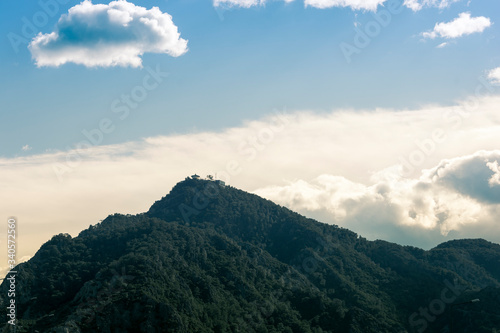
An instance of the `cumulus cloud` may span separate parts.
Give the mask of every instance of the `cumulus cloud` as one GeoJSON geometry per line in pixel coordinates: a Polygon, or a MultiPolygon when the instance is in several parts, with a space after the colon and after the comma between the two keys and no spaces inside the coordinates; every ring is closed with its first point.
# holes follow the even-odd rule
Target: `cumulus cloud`
{"type": "MultiPolygon", "coordinates": [[[[497,222],[500,212],[499,195],[498,143],[500,139],[500,96],[486,96],[450,106],[428,106],[413,110],[336,110],[329,112],[298,111],[249,122],[221,131],[152,137],[141,141],[105,146],[94,146],[87,142],[72,150],[11,158],[0,158],[0,203],[0,216],[17,216],[22,233],[22,247],[18,256],[33,255],[41,244],[57,233],[69,233],[73,235],[113,213],[133,214],[146,211],[153,202],[168,193],[174,184],[191,174],[214,174],[236,187],[263,195],[313,218],[352,229],[370,239],[379,238],[400,243],[429,247],[451,238],[481,237],[500,243],[500,231],[497,222]]],[[[122,124],[118,117],[112,121],[117,128],[122,124]]],[[[482,88],[485,93],[492,87],[482,88]]],[[[88,138],[82,134],[82,142],[88,138]]]]}
{"type": "Polygon", "coordinates": [[[446,23],[445,22],[437,23],[432,31],[422,33],[422,37],[433,39],[437,37],[446,38],[450,39],[457,38],[475,33],[479,33],[483,32],[486,28],[491,26],[491,22],[489,18],[483,16],[475,17],[471,17],[471,13],[465,12],[464,13],[460,13],[458,17],[451,21],[446,23]]]}
{"type": "Polygon", "coordinates": [[[370,186],[349,180],[344,177],[325,174],[310,181],[298,180],[283,186],[274,186],[258,189],[256,193],[293,209],[319,216],[332,222],[346,227],[364,231],[362,234],[377,238],[387,239],[387,234],[399,229],[400,237],[411,230],[424,233],[446,236],[452,231],[460,231],[464,225],[491,224],[496,223],[495,213],[500,207],[500,190],[498,162],[500,158],[500,150],[493,151],[480,151],[474,154],[443,161],[433,168],[424,171],[419,178],[411,179],[402,177],[397,167],[388,168],[373,175],[370,186]]]}
{"type": "Polygon", "coordinates": [[[488,162],[487,165],[491,170],[493,173],[491,177],[488,182],[490,186],[490,187],[494,188],[498,188],[496,187],[500,186],[500,167],[497,159],[493,162],[488,162]]]}
{"type": "Polygon", "coordinates": [[[443,161],[435,168],[428,173],[428,177],[434,182],[449,189],[471,198],[481,203],[492,204],[500,204],[500,187],[497,182],[498,176],[498,162],[500,159],[500,151],[492,152],[479,152],[472,156],[461,157],[443,161]]]}
{"type": "Polygon", "coordinates": [[[130,66],[139,68],[142,64],[141,56],[145,53],[163,53],[175,57],[179,56],[187,52],[187,41],[181,38],[177,28],[174,24],[170,15],[166,13],[162,13],[158,7],[153,7],[149,10],[143,7],[137,6],[124,0],[113,1],[108,4],[92,4],[90,0],[86,0],[81,3],[69,9],[68,13],[61,16],[53,32],[45,34],[40,33],[29,43],[29,49],[37,66],[58,66],[68,63],[75,63],[89,67],[130,66]]]}
{"type": "Polygon", "coordinates": [[[22,151],[28,151],[32,149],[32,148],[31,146],[27,144],[27,145],[22,146],[22,151]]]}
{"type": "Polygon", "coordinates": [[[460,1],[461,0],[405,0],[404,5],[414,11],[418,11],[424,8],[425,7],[434,7],[438,8],[443,9],[448,7],[453,3],[460,1]]]}
{"type": "Polygon", "coordinates": [[[493,69],[488,72],[487,77],[490,81],[491,83],[496,85],[500,85],[500,67],[496,67],[498,68],[493,69]]]}

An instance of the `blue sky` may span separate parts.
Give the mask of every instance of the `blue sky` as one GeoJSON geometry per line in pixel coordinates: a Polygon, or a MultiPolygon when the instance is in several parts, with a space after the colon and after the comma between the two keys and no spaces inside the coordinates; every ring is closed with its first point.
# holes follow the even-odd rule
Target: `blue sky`
{"type": "MultiPolygon", "coordinates": [[[[143,67],[159,67],[170,76],[138,106],[126,121],[121,121],[116,131],[105,137],[105,144],[118,143],[150,136],[205,130],[216,130],[239,125],[245,120],[258,119],[276,109],[311,109],[325,112],[337,108],[371,108],[375,107],[412,108],[431,103],[450,104],[472,92],[479,76],[500,65],[497,16],[500,11],[500,4],[495,1],[462,1],[450,4],[447,8],[426,7],[416,12],[404,6],[400,13],[392,14],[390,23],[363,48],[347,62],[340,48],[341,42],[354,45],[355,21],[362,32],[374,18],[372,11],[336,7],[325,9],[305,7],[302,1],[287,3],[276,1],[249,8],[231,7],[215,7],[210,1],[136,1],[135,5],[150,8],[154,5],[171,15],[182,37],[188,40],[188,52],[179,57],[150,53],[143,55],[143,67]],[[425,40],[421,34],[432,29],[437,22],[450,22],[463,12],[470,12],[473,17],[486,16],[494,23],[482,32],[453,39],[425,40]],[[435,47],[445,41],[452,42],[444,48],[435,47]]],[[[112,101],[142,81],[145,69],[128,67],[90,68],[69,63],[58,67],[37,68],[26,45],[21,44],[17,53],[8,38],[8,32],[22,36],[23,17],[32,22],[45,8],[35,1],[23,3],[4,0],[1,5],[2,18],[0,26],[4,36],[1,42],[1,126],[0,131],[1,155],[5,157],[67,149],[82,139],[81,130],[94,128],[102,117],[113,115],[109,108],[112,101]],[[27,152],[20,150],[25,144],[33,148],[27,152]]],[[[52,32],[60,16],[78,2],[64,4],[54,1],[60,9],[37,31],[44,33],[52,32]]]]}
{"type": "Polygon", "coordinates": [[[266,1],[262,0],[69,2],[65,0],[9,1],[0,2],[0,179],[0,216],[17,216],[23,237],[19,257],[30,258],[44,241],[61,232],[73,235],[113,213],[141,213],[189,174],[215,174],[232,185],[260,195],[310,217],[354,230],[364,237],[429,248],[450,239],[479,237],[500,243],[500,146],[500,1],[459,0],[320,0],[266,1]]]}

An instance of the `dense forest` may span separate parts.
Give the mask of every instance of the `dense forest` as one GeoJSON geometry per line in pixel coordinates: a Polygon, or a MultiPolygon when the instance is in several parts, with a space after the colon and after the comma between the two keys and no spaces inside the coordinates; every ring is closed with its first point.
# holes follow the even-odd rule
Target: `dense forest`
{"type": "MultiPolygon", "coordinates": [[[[136,215],[113,215],[81,232],[76,238],[60,233],[43,245],[32,259],[18,266],[16,284],[17,332],[319,332],[373,333],[378,332],[468,332],[487,333],[500,332],[500,245],[480,239],[455,240],[444,243],[428,251],[383,241],[369,241],[351,231],[307,218],[255,195],[208,180],[186,178],[175,186],[168,195],[153,204],[148,212],[136,215]]],[[[0,288],[0,301],[4,310],[7,305],[8,283],[5,279],[0,288]]],[[[3,331],[9,331],[8,316],[1,316],[3,331]]]]}

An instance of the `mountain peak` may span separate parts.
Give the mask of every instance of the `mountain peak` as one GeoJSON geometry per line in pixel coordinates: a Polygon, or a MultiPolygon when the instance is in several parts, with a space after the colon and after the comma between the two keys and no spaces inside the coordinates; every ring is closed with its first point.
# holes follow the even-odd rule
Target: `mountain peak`
{"type": "Polygon", "coordinates": [[[153,204],[147,213],[150,216],[161,218],[168,221],[182,221],[189,223],[204,210],[216,203],[220,204],[229,197],[235,198],[234,192],[244,193],[249,196],[253,195],[226,185],[224,181],[214,179],[209,176],[204,180],[196,174],[186,178],[175,185],[167,195],[153,204]]]}
{"type": "MultiPolygon", "coordinates": [[[[85,332],[107,331],[160,332],[322,332],[387,333],[418,330],[423,319],[413,315],[443,293],[452,280],[460,294],[455,297],[457,303],[480,297],[482,309],[498,309],[500,297],[500,246],[475,240],[467,240],[426,251],[413,249],[382,241],[369,241],[348,230],[312,220],[260,197],[210,179],[202,179],[193,175],[175,185],[167,195],[153,204],[147,213],[135,215],[112,214],[102,222],[83,231],[77,237],[57,236],[43,245],[32,259],[16,267],[19,294],[17,314],[21,324],[30,330],[85,332]],[[408,322],[410,315],[417,320],[408,322]]],[[[496,314],[460,322],[468,327],[489,327],[496,314]]],[[[436,316],[436,321],[429,323],[429,332],[443,331],[447,324],[447,316],[436,316]]],[[[6,306],[9,283],[5,280],[0,288],[0,305],[6,306]]]]}

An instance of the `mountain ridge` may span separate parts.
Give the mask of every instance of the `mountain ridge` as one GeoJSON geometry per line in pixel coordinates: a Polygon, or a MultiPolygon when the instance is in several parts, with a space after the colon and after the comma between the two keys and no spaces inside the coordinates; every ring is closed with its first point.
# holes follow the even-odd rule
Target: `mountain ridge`
{"type": "MultiPolygon", "coordinates": [[[[76,237],[60,234],[45,243],[30,261],[19,265],[19,299],[18,316],[28,332],[37,329],[56,332],[67,328],[76,332],[106,331],[169,332],[239,332],[418,332],[424,328],[429,332],[438,332],[449,325],[445,311],[450,311],[447,302],[442,313],[431,321],[419,314],[419,309],[438,299],[445,288],[457,290],[456,301],[490,291],[491,297],[485,306],[500,303],[500,245],[481,240],[460,240],[443,243],[428,251],[383,241],[369,241],[349,230],[315,221],[257,196],[210,180],[192,179],[188,177],[174,186],[170,193],[154,203],[147,212],[135,215],[112,214],[97,225],[84,230],[76,237]],[[141,309],[138,304],[150,304],[141,309]]],[[[479,332],[485,332],[500,321],[496,314],[481,321],[479,332]]],[[[5,280],[0,301],[5,305],[5,280]]]]}

